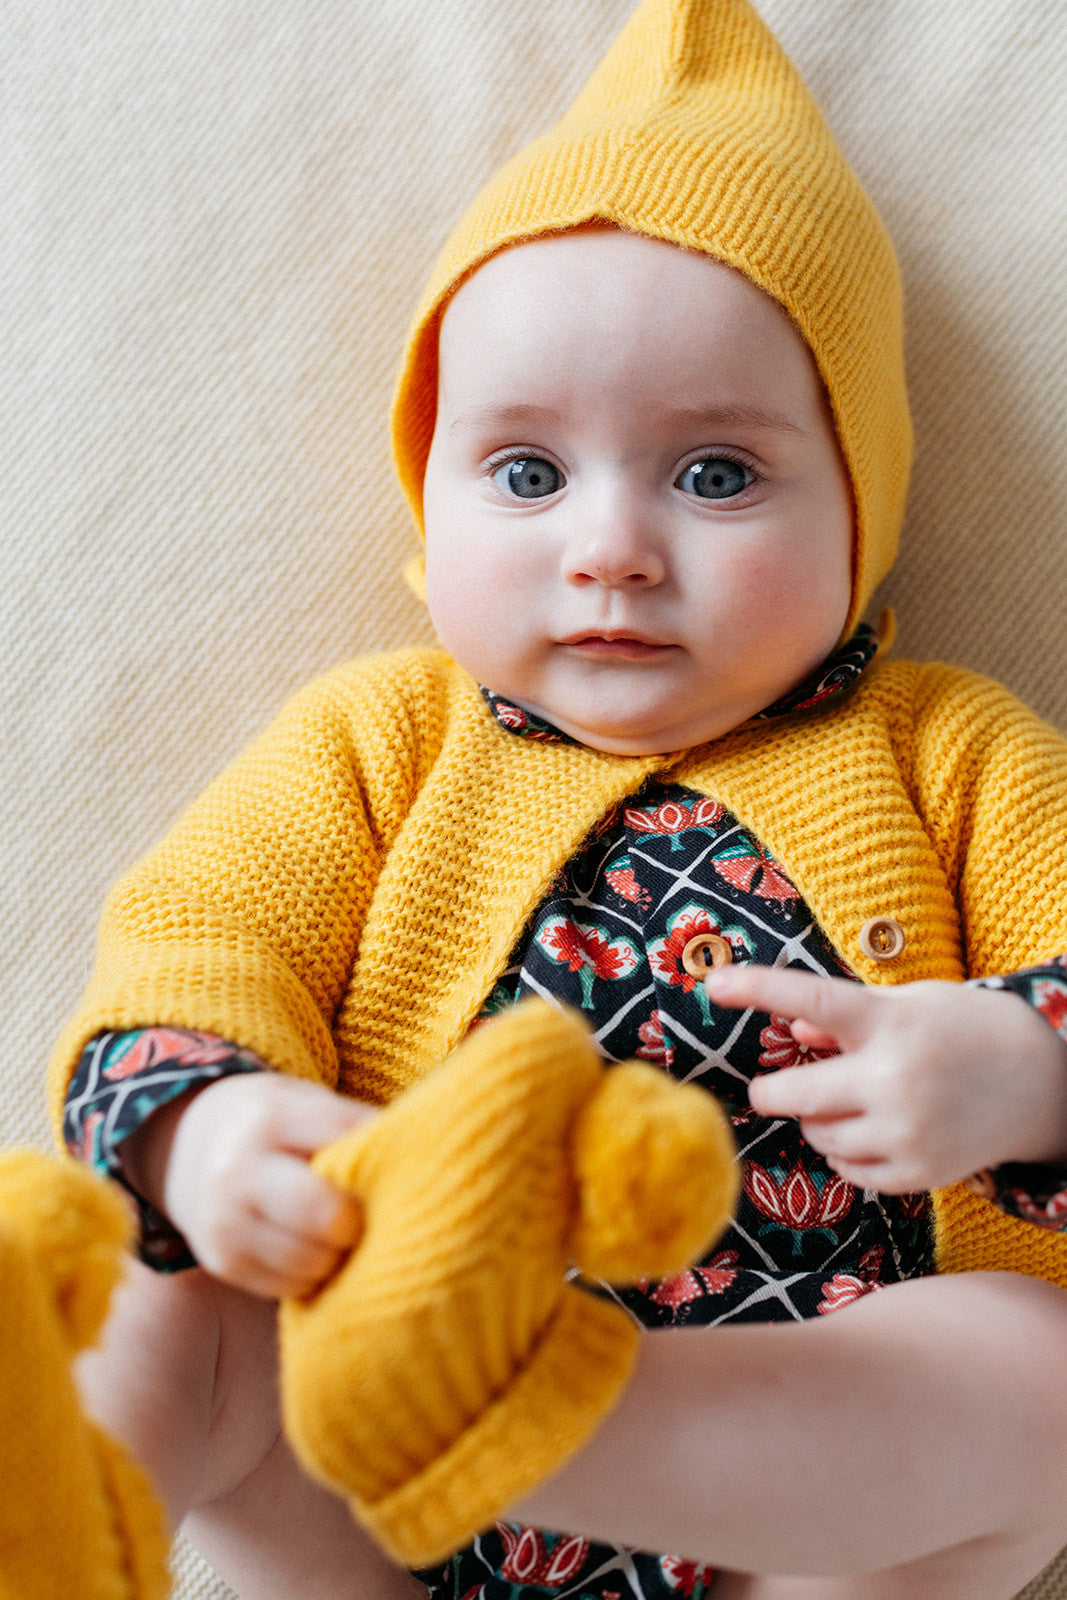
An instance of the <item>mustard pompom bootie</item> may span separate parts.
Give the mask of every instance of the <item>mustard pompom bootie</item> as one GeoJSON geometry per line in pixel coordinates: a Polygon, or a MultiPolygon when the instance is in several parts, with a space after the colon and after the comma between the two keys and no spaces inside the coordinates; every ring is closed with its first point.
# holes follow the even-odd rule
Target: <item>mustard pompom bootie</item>
{"type": "Polygon", "coordinates": [[[316,1170],[358,1198],[364,1210],[364,1237],[335,1278],[312,1297],[283,1305],[281,1330],[282,1393],[287,1434],[307,1470],[349,1499],[352,1510],[390,1552],[412,1567],[438,1560],[458,1548],[575,1452],[618,1399],[635,1361],[640,1331],[620,1307],[567,1283],[568,1266],[614,1283],[681,1270],[706,1251],[732,1214],[737,1191],[734,1145],[727,1121],[709,1094],[637,1061],[606,1070],[578,1016],[533,999],[481,1026],[443,1065],[397,1099],[374,1124],[335,1143],[316,1158],[316,1170]]]}
{"type": "Polygon", "coordinates": [[[169,1592],[168,1541],[161,1512],[144,1473],[116,1442],[82,1414],[71,1372],[72,1356],[95,1341],[134,1226],[122,1201],[107,1185],[71,1160],[57,1160],[27,1149],[0,1154],[0,1600],[162,1600],[169,1592]]]}

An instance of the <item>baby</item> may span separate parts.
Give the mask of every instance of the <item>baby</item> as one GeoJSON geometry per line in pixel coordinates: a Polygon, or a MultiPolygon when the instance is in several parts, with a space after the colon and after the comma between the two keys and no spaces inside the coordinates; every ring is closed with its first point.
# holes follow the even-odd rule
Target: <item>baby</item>
{"type": "Polygon", "coordinates": [[[567,118],[491,183],[447,245],[415,323],[396,405],[397,462],[426,538],[425,592],[444,651],[409,651],[340,668],[306,689],[113,894],[91,990],[57,1050],[53,1080],[70,1147],[127,1183],[142,1204],[145,1257],[171,1274],[135,1273],[82,1373],[87,1401],[149,1467],[172,1513],[246,1598],[420,1592],[297,1467],[278,1428],[273,1302],[315,1291],[358,1241],[359,1209],[312,1171],[308,1160],[449,1054],[478,1019],[536,993],[586,1012],[606,1059],[640,1056],[714,1091],[731,1113],[744,1167],[737,1222],[696,1268],[612,1293],[652,1330],[623,1399],[583,1449],[502,1521],[419,1581],[456,1599],[528,1588],[650,1600],[678,1590],[771,1600],[1009,1597],[1063,1542],[1065,1398],[1057,1381],[1067,1329],[1058,1229],[1067,1211],[1067,747],[1000,689],[961,671],[886,661],[860,617],[895,548],[910,455],[895,265],[881,226],[796,76],[745,0],[645,0],[567,118]]]}

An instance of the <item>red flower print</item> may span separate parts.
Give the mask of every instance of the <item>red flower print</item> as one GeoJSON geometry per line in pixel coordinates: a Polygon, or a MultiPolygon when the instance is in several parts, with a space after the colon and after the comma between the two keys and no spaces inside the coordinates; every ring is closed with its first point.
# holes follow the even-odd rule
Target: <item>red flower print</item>
{"type": "Polygon", "coordinates": [[[665,1068],[669,1067],[673,1054],[673,1049],[667,1044],[664,1032],[662,1016],[658,1009],[654,1009],[647,1021],[640,1026],[638,1031],[641,1042],[636,1053],[640,1057],[665,1068]]]}
{"type": "Polygon", "coordinates": [[[519,707],[507,702],[498,700],[495,704],[495,712],[501,723],[506,727],[514,731],[522,731],[527,725],[527,716],[519,707]]]}
{"type": "Polygon", "coordinates": [[[725,815],[724,807],[720,803],[709,797],[703,797],[690,806],[690,817],[689,828],[702,828],[706,829],[715,828],[725,815]]]}
{"type": "Polygon", "coordinates": [[[1060,1190],[1046,1202],[1038,1202],[1022,1190],[1011,1190],[1011,1196],[1021,1216],[1040,1227],[1052,1230],[1062,1230],[1067,1220],[1067,1189],[1060,1190]]]}
{"type": "Polygon", "coordinates": [[[773,900],[783,904],[797,900],[797,892],[781,866],[756,842],[743,835],[738,841],[713,857],[712,864],[717,872],[735,887],[766,900],[773,900]]]}
{"type": "Polygon", "coordinates": [[[877,1290],[883,1290],[885,1283],[871,1283],[870,1278],[855,1277],[849,1272],[836,1272],[831,1279],[822,1286],[822,1299],[816,1307],[816,1312],[823,1317],[831,1310],[840,1310],[842,1306],[849,1306],[866,1294],[873,1294],[877,1290]]]}
{"type": "Polygon", "coordinates": [[[857,1269],[859,1276],[868,1282],[875,1283],[879,1275],[884,1257],[884,1246],[876,1245],[868,1249],[860,1259],[857,1269]]]}
{"type": "Polygon", "coordinates": [[[494,715],[500,723],[511,731],[524,734],[528,739],[557,743],[562,742],[562,737],[559,732],[519,706],[494,695],[490,695],[490,704],[494,715]]]}
{"type": "Polygon", "coordinates": [[[760,1044],[764,1047],[759,1057],[760,1066],[776,1070],[803,1065],[839,1054],[836,1049],[814,1049],[801,1045],[794,1036],[788,1019],[772,1015],[769,1025],[760,1032],[760,1044]]]}
{"type": "Polygon", "coordinates": [[[806,698],[797,702],[793,709],[798,711],[811,708],[836,693],[838,688],[838,684],[830,684],[815,691],[806,698]]]}
{"type": "Polygon", "coordinates": [[[1031,986],[1034,1002],[1037,1008],[1049,1023],[1062,1037],[1067,1038],[1067,985],[1055,979],[1034,979],[1031,986]]]}
{"type": "Polygon", "coordinates": [[[505,1548],[505,1559],[500,1569],[502,1578],[522,1584],[535,1584],[552,1589],[561,1588],[573,1578],[587,1558],[589,1547],[588,1541],[580,1536],[564,1535],[549,1549],[543,1532],[527,1527],[517,1530],[507,1523],[497,1523],[496,1527],[505,1548]]]}
{"type": "Polygon", "coordinates": [[[743,1179],[744,1192],[755,1207],[776,1225],[793,1231],[795,1252],[800,1253],[802,1231],[817,1229],[826,1232],[836,1241],[831,1225],[839,1221],[847,1214],[855,1199],[854,1187],[836,1174],[826,1176],[808,1172],[799,1157],[786,1174],[774,1169],[769,1170],[753,1162],[745,1164],[743,1179]]]}
{"type": "Polygon", "coordinates": [[[122,1080],[162,1062],[183,1066],[210,1066],[227,1060],[233,1053],[232,1046],[211,1035],[192,1030],[152,1027],[142,1032],[128,1051],[104,1070],[103,1076],[110,1081],[122,1080]]]}
{"type": "Polygon", "coordinates": [[[609,980],[625,977],[638,965],[638,957],[632,946],[623,939],[612,940],[607,930],[593,925],[583,925],[560,916],[548,919],[537,931],[536,942],[552,960],[578,974],[582,987],[583,1003],[587,1009],[592,1007],[592,987],[594,978],[609,980]]]}
{"type": "Polygon", "coordinates": [[[725,815],[723,806],[712,799],[705,797],[694,801],[666,801],[652,811],[633,806],[625,808],[623,814],[624,824],[633,830],[672,837],[672,850],[681,849],[681,841],[677,836],[684,832],[698,829],[713,830],[725,815]]]}
{"type": "Polygon", "coordinates": [[[648,906],[652,900],[649,892],[641,887],[631,866],[623,867],[608,868],[604,874],[605,880],[616,894],[630,903],[641,906],[648,906]]]}
{"type": "Polygon", "coordinates": [[[655,1304],[675,1308],[708,1294],[722,1293],[732,1284],[737,1275],[738,1252],[734,1251],[722,1251],[706,1264],[689,1269],[661,1280],[649,1296],[655,1304]]]}
{"type": "Polygon", "coordinates": [[[884,1247],[874,1246],[864,1253],[859,1263],[856,1274],[839,1273],[822,1285],[824,1297],[816,1308],[818,1314],[826,1314],[842,1307],[869,1293],[884,1287],[877,1279],[884,1255],[884,1247]]]}
{"type": "Polygon", "coordinates": [[[740,927],[723,928],[707,910],[694,904],[687,904],[668,924],[668,937],[648,945],[648,956],[653,975],[688,993],[695,993],[705,1021],[711,1020],[709,1002],[702,982],[686,971],[682,963],[683,952],[690,940],[699,935],[714,934],[726,939],[736,957],[751,954],[750,941],[740,927]]]}
{"type": "Polygon", "coordinates": [[[823,1284],[823,1298],[816,1308],[818,1314],[825,1314],[841,1308],[872,1291],[874,1287],[857,1277],[841,1273],[823,1284]]]}
{"type": "Polygon", "coordinates": [[[716,1569],[680,1557],[665,1555],[658,1559],[664,1579],[669,1587],[678,1591],[688,1600],[698,1600],[709,1591],[716,1576],[716,1569]]]}

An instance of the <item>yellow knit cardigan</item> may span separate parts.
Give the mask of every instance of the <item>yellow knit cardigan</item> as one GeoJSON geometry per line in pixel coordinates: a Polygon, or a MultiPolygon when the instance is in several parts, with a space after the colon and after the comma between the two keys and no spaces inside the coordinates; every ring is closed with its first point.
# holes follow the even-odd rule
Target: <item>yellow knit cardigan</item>
{"type": "MultiPolygon", "coordinates": [[[[274,1067],[380,1103],[421,1075],[460,1041],[553,877],[604,813],[654,774],[718,798],[781,860],[839,952],[865,982],[894,983],[1006,973],[1067,950],[1067,744],[996,684],[954,668],[892,661],[875,665],[854,692],[812,712],[744,727],[695,751],[638,758],[611,756],[577,746],[519,740],[498,727],[469,676],[442,652],[414,649],[348,663],[310,684],[113,891],[105,911],[93,980],[53,1054],[49,1088],[57,1127],[66,1083],[83,1045],[100,1030],[165,1023],[210,1031],[255,1051],[274,1067]],[[892,963],[871,962],[860,949],[859,930],[875,914],[892,915],[904,929],[907,946],[892,963]]],[[[1006,1218],[959,1184],[937,1196],[941,1269],[1005,1267],[1067,1281],[1067,1239],[1006,1218]]]]}

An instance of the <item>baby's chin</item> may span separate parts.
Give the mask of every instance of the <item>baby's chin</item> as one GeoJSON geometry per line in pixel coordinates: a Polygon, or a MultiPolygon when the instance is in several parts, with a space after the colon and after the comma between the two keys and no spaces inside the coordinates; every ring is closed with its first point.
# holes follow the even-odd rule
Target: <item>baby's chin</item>
{"type": "Polygon", "coordinates": [[[733,709],[694,715],[677,721],[659,716],[636,717],[621,711],[615,717],[601,708],[599,715],[584,717],[546,706],[535,705],[520,697],[520,703],[537,716],[585,746],[605,754],[629,757],[647,757],[683,751],[712,741],[731,731],[748,717],[749,713],[736,714],[733,709]]]}

